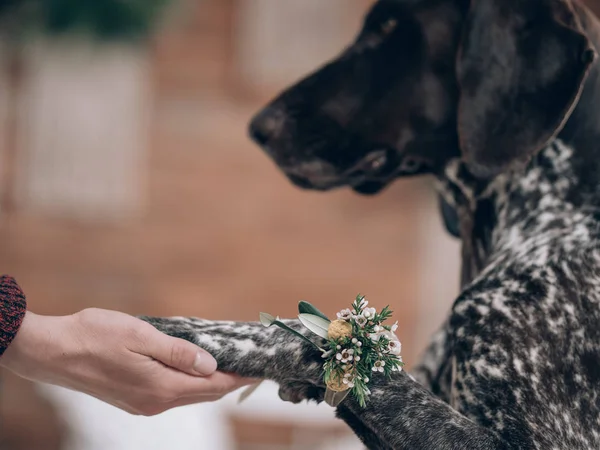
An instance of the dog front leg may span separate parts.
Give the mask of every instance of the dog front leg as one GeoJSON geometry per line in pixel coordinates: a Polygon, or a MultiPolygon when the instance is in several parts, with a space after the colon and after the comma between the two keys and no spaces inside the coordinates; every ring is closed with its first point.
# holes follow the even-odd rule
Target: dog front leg
{"type": "Polygon", "coordinates": [[[451,360],[447,343],[448,332],[446,323],[434,335],[429,345],[421,357],[419,364],[412,369],[410,373],[422,386],[447,403],[450,403],[451,384],[452,382],[451,360]]]}
{"type": "MultiPolygon", "coordinates": [[[[371,382],[372,392],[365,408],[361,408],[352,397],[348,396],[338,409],[338,416],[349,424],[371,450],[407,449],[412,450],[504,450],[505,446],[495,434],[463,416],[403,372],[389,380],[382,376],[374,376],[371,382]]],[[[276,327],[265,328],[259,323],[219,322],[185,318],[154,318],[142,317],[146,321],[167,334],[194,342],[214,355],[221,370],[249,377],[274,380],[280,384],[282,391],[298,400],[305,398],[322,401],[324,390],[321,352],[309,344],[276,327]]],[[[325,342],[311,334],[296,320],[283,321],[290,327],[312,339],[320,346],[325,342]]]]}
{"type": "MultiPolygon", "coordinates": [[[[190,318],[166,318],[140,317],[166,334],[193,342],[211,353],[218,362],[219,370],[235,373],[242,376],[276,381],[280,386],[279,396],[284,400],[296,403],[308,399],[320,402],[324,399],[325,387],[323,381],[322,359],[319,351],[286,331],[274,326],[266,328],[259,323],[246,323],[223,321],[212,321],[190,318]]],[[[391,450],[392,448],[381,440],[374,431],[362,423],[353,411],[341,405],[338,416],[346,422],[370,450],[391,450]]],[[[311,339],[319,346],[325,342],[310,332],[296,320],[284,320],[287,325],[311,339]]]]}
{"type": "Polygon", "coordinates": [[[465,417],[412,379],[403,371],[389,379],[382,377],[373,377],[370,396],[364,409],[349,395],[340,407],[347,408],[367,427],[376,431],[379,438],[394,450],[506,450],[507,446],[496,434],[465,417]]]}
{"type": "MultiPolygon", "coordinates": [[[[167,318],[139,317],[167,335],[187,340],[196,344],[212,354],[218,363],[219,370],[226,372],[235,373],[244,377],[273,380],[280,383],[284,388],[288,382],[291,389],[301,382],[305,387],[323,385],[322,353],[315,347],[284,330],[275,326],[266,329],[260,322],[213,321],[193,318],[174,317],[167,318]]],[[[324,345],[324,339],[317,337],[302,326],[298,320],[282,320],[286,325],[309,338],[319,346],[324,345]]]]}

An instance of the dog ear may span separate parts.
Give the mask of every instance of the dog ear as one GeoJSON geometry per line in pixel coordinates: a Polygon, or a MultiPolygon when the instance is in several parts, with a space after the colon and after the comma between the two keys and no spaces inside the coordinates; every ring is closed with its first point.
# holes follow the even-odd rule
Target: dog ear
{"type": "Polygon", "coordinates": [[[457,77],[461,92],[458,110],[458,129],[463,156],[473,174],[484,177],[496,175],[515,162],[526,162],[558,133],[568,118],[578,98],[589,67],[596,55],[582,29],[569,0],[471,0],[471,9],[465,25],[457,62],[457,77]]]}

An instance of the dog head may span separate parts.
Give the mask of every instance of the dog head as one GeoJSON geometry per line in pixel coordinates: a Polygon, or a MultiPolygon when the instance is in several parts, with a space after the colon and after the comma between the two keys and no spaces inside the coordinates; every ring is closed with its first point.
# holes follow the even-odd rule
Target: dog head
{"type": "Polygon", "coordinates": [[[282,93],[253,118],[250,125],[250,135],[271,156],[292,182],[301,187],[324,190],[347,185],[364,194],[377,192],[397,177],[439,171],[451,157],[461,156],[475,176],[492,177],[515,163],[526,161],[557,134],[575,105],[588,69],[595,55],[569,0],[379,0],[370,10],[356,39],[335,59],[282,93]]]}

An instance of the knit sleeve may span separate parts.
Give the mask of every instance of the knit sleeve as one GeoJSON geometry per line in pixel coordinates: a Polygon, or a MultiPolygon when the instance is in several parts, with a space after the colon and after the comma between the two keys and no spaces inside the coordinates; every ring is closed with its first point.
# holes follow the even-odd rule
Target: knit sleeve
{"type": "Polygon", "coordinates": [[[14,278],[4,275],[0,277],[0,358],[16,335],[20,327],[26,312],[26,299],[24,293],[14,279],[14,278]]]}

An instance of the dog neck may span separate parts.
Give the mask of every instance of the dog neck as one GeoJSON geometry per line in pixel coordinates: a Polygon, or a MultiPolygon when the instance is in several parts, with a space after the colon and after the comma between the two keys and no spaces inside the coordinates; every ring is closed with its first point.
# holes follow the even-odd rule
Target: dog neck
{"type": "MultiPolygon", "coordinates": [[[[461,282],[463,286],[472,281],[493,259],[506,252],[522,251],[529,248],[528,241],[554,227],[569,230],[566,217],[581,215],[580,220],[588,217],[591,211],[600,210],[600,193],[597,186],[600,175],[600,110],[600,64],[597,60],[591,67],[576,106],[555,139],[539,152],[526,167],[510,171],[491,180],[483,180],[475,178],[460,159],[449,160],[442,172],[437,175],[437,187],[440,194],[457,215],[459,232],[462,243],[462,261],[461,282]]],[[[600,51],[600,23],[586,7],[576,4],[576,10],[584,30],[596,49],[600,51]]],[[[563,232],[554,228],[553,233],[563,232]]]]}
{"type": "Polygon", "coordinates": [[[462,245],[462,268],[461,281],[463,286],[469,283],[488,266],[498,259],[508,258],[513,261],[526,258],[532,266],[538,264],[541,268],[546,260],[549,246],[539,244],[547,238],[555,240],[557,236],[563,236],[560,240],[566,244],[578,228],[588,235],[590,244],[596,241],[591,238],[592,229],[597,229],[595,216],[600,208],[600,194],[592,183],[587,184],[578,167],[585,167],[578,159],[578,149],[568,145],[560,139],[556,139],[534,157],[526,167],[515,168],[488,181],[483,181],[472,176],[459,158],[448,163],[444,176],[438,177],[438,190],[448,204],[457,211],[462,245]]]}
{"type": "Polygon", "coordinates": [[[477,214],[478,206],[482,200],[480,196],[491,183],[479,180],[470,174],[465,163],[459,158],[454,158],[447,163],[444,170],[436,176],[436,189],[445,202],[454,212],[456,217],[458,232],[462,242],[461,257],[462,262],[461,273],[461,286],[467,285],[484,266],[489,247],[489,237],[496,224],[495,215],[490,215],[483,220],[479,219],[477,214]]]}

